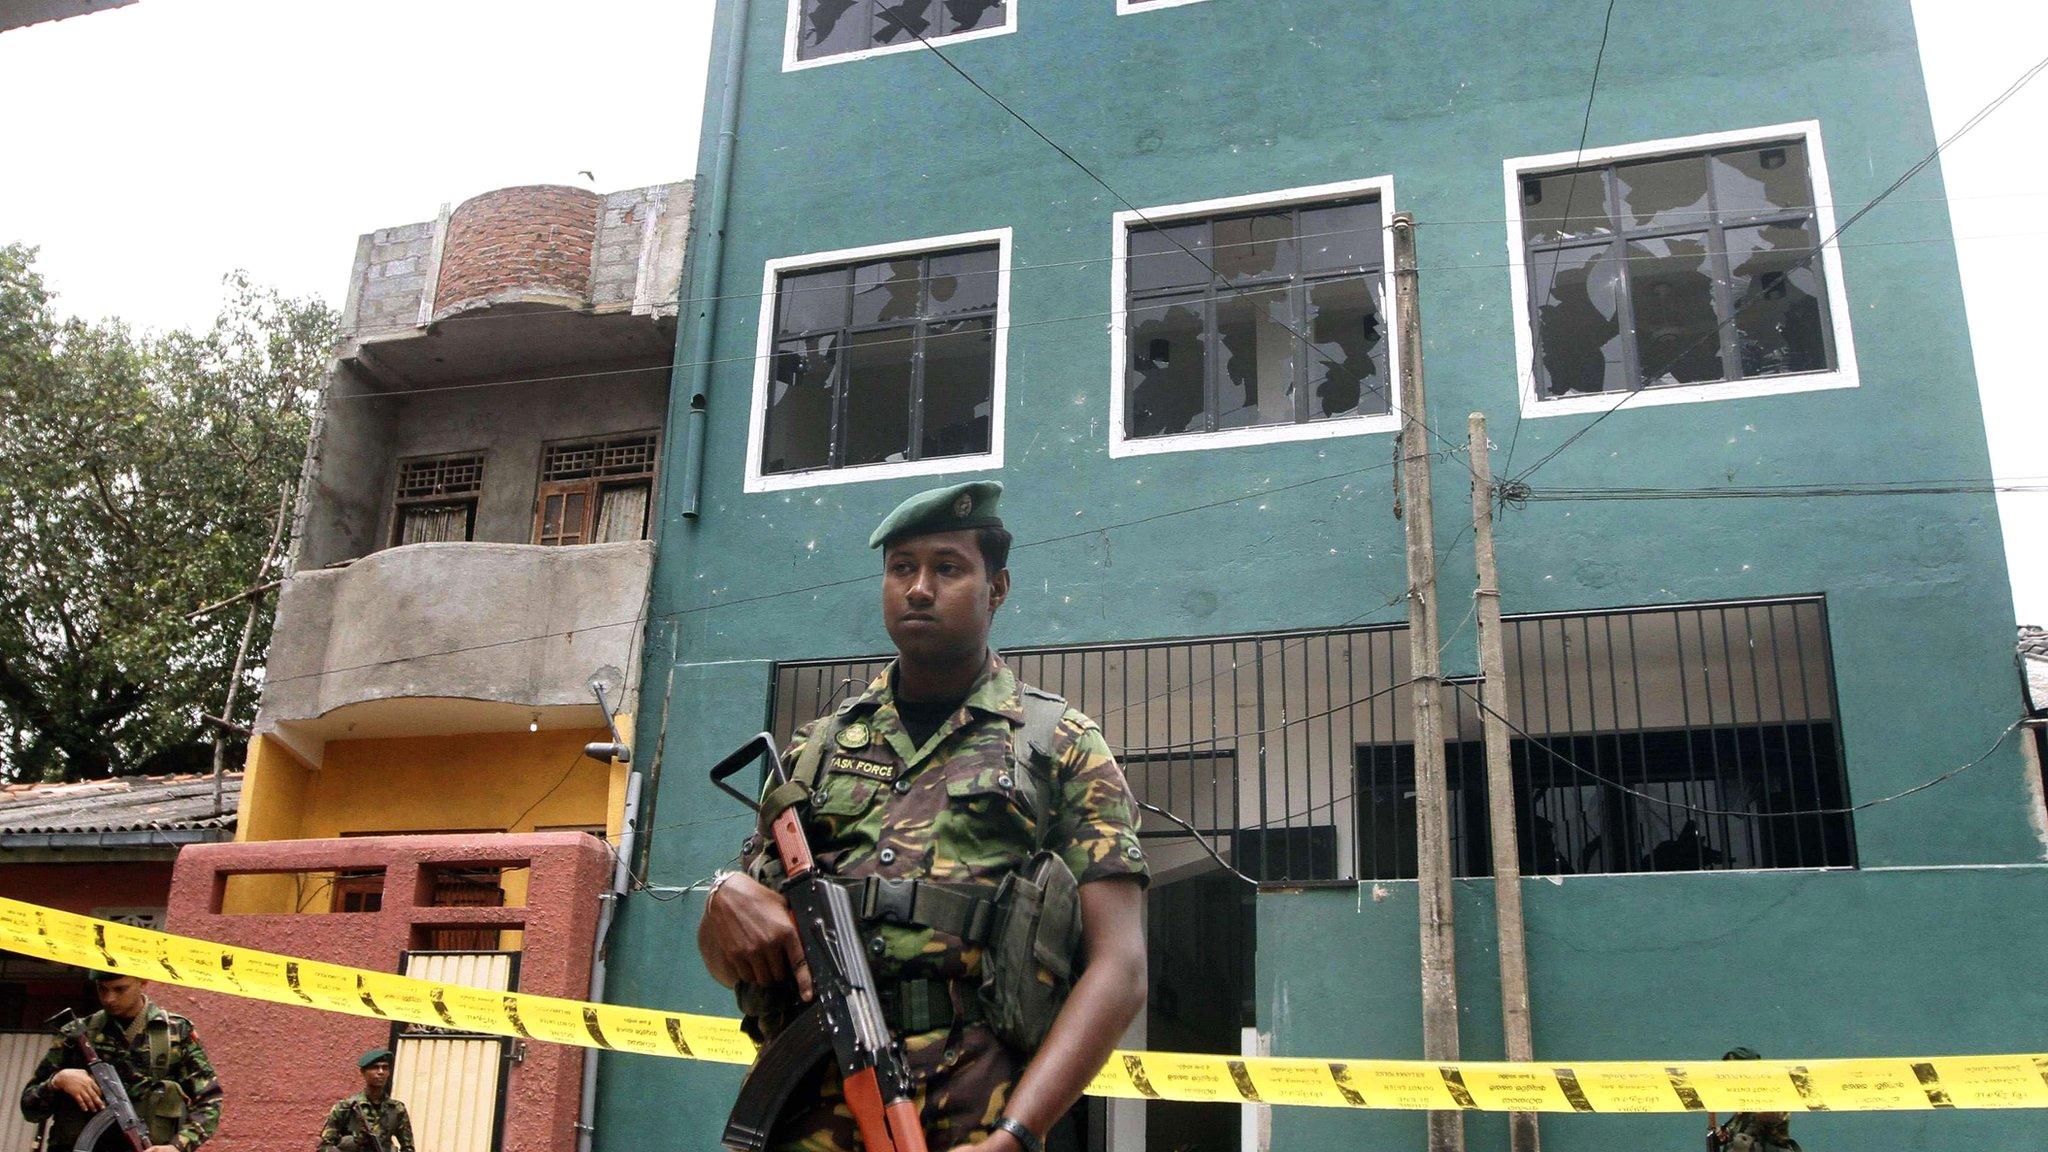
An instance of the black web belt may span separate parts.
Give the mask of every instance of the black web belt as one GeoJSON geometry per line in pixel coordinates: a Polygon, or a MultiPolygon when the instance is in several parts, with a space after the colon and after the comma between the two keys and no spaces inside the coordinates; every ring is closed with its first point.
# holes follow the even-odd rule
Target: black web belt
{"type": "Polygon", "coordinates": [[[948,885],[912,879],[889,879],[872,876],[860,879],[830,878],[832,882],[847,889],[855,914],[866,924],[880,923],[927,927],[956,936],[968,944],[984,945],[996,923],[999,889],[983,886],[948,885]]]}

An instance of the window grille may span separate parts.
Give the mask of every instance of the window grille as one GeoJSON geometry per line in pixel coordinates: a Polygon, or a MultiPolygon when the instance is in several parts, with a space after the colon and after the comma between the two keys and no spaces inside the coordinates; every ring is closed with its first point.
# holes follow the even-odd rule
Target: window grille
{"type": "Polygon", "coordinates": [[[478,452],[404,460],[399,464],[391,538],[394,546],[428,542],[461,542],[473,538],[476,509],[484,474],[484,453],[478,452]]]}
{"type": "Polygon", "coordinates": [[[483,474],[483,454],[478,453],[404,461],[401,465],[398,486],[399,499],[410,499],[474,493],[480,491],[483,474]]]}
{"type": "Polygon", "coordinates": [[[628,435],[550,444],[544,450],[536,499],[534,543],[548,545],[626,542],[645,538],[658,450],[658,435],[652,431],[628,435]]]}
{"type": "Polygon", "coordinates": [[[653,432],[635,435],[548,445],[544,452],[541,480],[558,481],[590,478],[649,475],[654,471],[657,436],[653,432]]]}
{"type": "Polygon", "coordinates": [[[1806,141],[1797,137],[1522,174],[1518,181],[1539,399],[1827,371],[1838,366],[1824,263],[1813,255],[1820,241],[1806,141]]]}
{"type": "MultiPolygon", "coordinates": [[[[1854,866],[1853,830],[1848,816],[1774,815],[1847,806],[1824,607],[1816,598],[1518,617],[1504,623],[1507,669],[1503,713],[1528,736],[1510,734],[1523,869],[1531,874],[1854,866]]],[[[1240,637],[1014,650],[1004,656],[1024,680],[1061,695],[1098,720],[1138,796],[1187,819],[1216,851],[1262,882],[1281,884],[1403,879],[1415,876],[1414,776],[1405,626],[1381,626],[1240,637]]],[[[1484,762],[1475,684],[1443,687],[1453,865],[1461,877],[1489,874],[1484,762]]],[[[783,735],[868,685],[886,659],[784,663],[777,669],[773,729],[783,735]]],[[[1170,866],[1202,855],[1187,832],[1149,813],[1142,831],[1157,865],[1170,866]]]]}

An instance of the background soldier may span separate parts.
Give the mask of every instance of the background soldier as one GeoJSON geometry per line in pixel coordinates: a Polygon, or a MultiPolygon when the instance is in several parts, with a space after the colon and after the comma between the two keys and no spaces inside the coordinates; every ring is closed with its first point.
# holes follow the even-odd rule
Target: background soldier
{"type": "MultiPolygon", "coordinates": [[[[101,1010],[66,1027],[66,1035],[55,1040],[20,1095],[21,1114],[30,1122],[52,1121],[43,1147],[52,1152],[70,1152],[90,1115],[106,1107],[103,1098],[67,1038],[73,1029],[83,1029],[98,1054],[115,1067],[135,1108],[149,1128],[153,1152],[191,1152],[213,1136],[220,1119],[223,1090],[190,1021],[153,1004],[145,995],[145,982],[134,977],[95,971],[92,978],[101,1010]]],[[[117,1128],[109,1129],[101,1147],[127,1147],[117,1128]]]]}
{"type": "MultiPolygon", "coordinates": [[[[930,1148],[1040,1152],[1045,1133],[1076,1100],[1145,1001],[1146,963],[1140,911],[1146,872],[1132,795],[1094,720],[1023,684],[987,646],[990,627],[1009,590],[1009,535],[994,512],[1001,484],[977,482],[924,492],[900,505],[871,535],[870,546],[884,548],[883,617],[899,657],[858,697],[801,729],[784,757],[792,778],[812,785],[805,826],[821,871],[850,883],[889,1024],[920,1084],[917,1101],[930,1148]],[[1053,856],[1079,885],[1062,923],[1077,934],[1087,963],[1061,1005],[1041,990],[1065,985],[1058,975],[1033,967],[1030,934],[1062,930],[1052,914],[1013,917],[1030,931],[988,928],[1006,918],[992,900],[1004,879],[1053,868],[1053,856]]],[[[739,991],[750,1031],[772,1036],[809,992],[809,978],[787,906],[776,889],[781,865],[758,835],[745,845],[746,872],[719,877],[708,896],[698,944],[711,975],[739,991]]],[[[777,1150],[848,1152],[859,1137],[840,1090],[838,1070],[827,1062],[797,1089],[769,1144],[777,1150]]]]}
{"type": "MultiPolygon", "coordinates": [[[[1725,1125],[1715,1126],[1710,1122],[1707,1142],[1710,1149],[1720,1149],[1729,1152],[1801,1152],[1800,1145],[1789,1134],[1789,1117],[1786,1112],[1767,1113],[1738,1113],[1725,1125]]],[[[1760,1060],[1758,1052],[1746,1047],[1739,1047],[1724,1054],[1723,1060],[1760,1060]]]]}
{"type": "Polygon", "coordinates": [[[393,1055],[388,1049],[376,1048],[363,1053],[358,1062],[364,1089],[335,1103],[328,1114],[320,1136],[318,1152],[414,1152],[413,1136],[407,1106],[389,1096],[393,1067],[393,1055]]]}

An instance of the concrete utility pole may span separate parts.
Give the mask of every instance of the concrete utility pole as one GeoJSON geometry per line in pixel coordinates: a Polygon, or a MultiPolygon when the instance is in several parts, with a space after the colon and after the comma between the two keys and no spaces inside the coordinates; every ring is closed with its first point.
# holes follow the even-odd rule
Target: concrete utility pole
{"type": "Polygon", "coordinates": [[[213,815],[218,818],[224,811],[223,789],[225,766],[224,729],[246,731],[231,721],[256,619],[261,606],[259,591],[267,587],[265,579],[278,558],[287,514],[290,507],[290,486],[281,486],[279,506],[274,523],[272,536],[250,592],[244,594],[249,602],[230,674],[220,718],[206,717],[214,722],[215,730],[212,743],[212,771],[213,815]]]}
{"type": "MultiPolygon", "coordinates": [[[[1509,1061],[1530,1061],[1533,1057],[1532,1034],[1519,857],[1509,739],[1505,721],[1494,712],[1506,710],[1503,636],[1493,530],[1489,444],[1484,413],[1474,412],[1468,416],[1468,459],[1473,473],[1472,504],[1476,574],[1476,622],[1486,768],[1505,1050],[1509,1061]]],[[[1540,1142],[1537,1113],[1517,1112],[1509,1115],[1510,1152],[1539,1152],[1540,1142]]]]}
{"type": "MultiPolygon", "coordinates": [[[[1457,1061],[1460,1049],[1442,701],[1429,451],[1419,314],[1413,215],[1406,212],[1392,216],[1402,429],[1398,456],[1406,538],[1413,749],[1416,781],[1418,893],[1421,946],[1421,987],[1424,1058],[1434,1062],[1457,1061]]],[[[1437,1111],[1429,1114],[1428,1152],[1462,1152],[1464,1144],[1463,1114],[1458,1111],[1437,1111]]]]}

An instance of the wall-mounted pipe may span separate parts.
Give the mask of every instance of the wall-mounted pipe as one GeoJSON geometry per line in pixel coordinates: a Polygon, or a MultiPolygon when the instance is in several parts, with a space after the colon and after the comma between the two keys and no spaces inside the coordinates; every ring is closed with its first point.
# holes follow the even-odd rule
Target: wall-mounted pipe
{"type": "MultiPolygon", "coordinates": [[[[618,905],[630,888],[631,874],[630,865],[637,836],[642,777],[639,772],[629,773],[624,800],[621,835],[614,854],[615,865],[609,889],[601,895],[602,905],[594,938],[588,1001],[595,1003],[603,1002],[606,980],[606,960],[609,932],[615,919],[618,905]]],[[[600,1049],[585,1050],[582,1074],[579,1115],[576,1127],[577,1152],[591,1152],[594,1136],[600,1049]]]]}
{"type": "Polygon", "coordinates": [[[717,287],[721,279],[724,240],[729,209],[732,160],[735,148],[750,0],[731,0],[729,27],[718,87],[721,101],[718,132],[710,171],[700,179],[700,197],[690,254],[695,272],[688,289],[696,306],[689,339],[681,348],[690,358],[684,432],[686,455],[681,487],[682,515],[693,520],[700,514],[712,339],[718,311],[717,287]]]}

